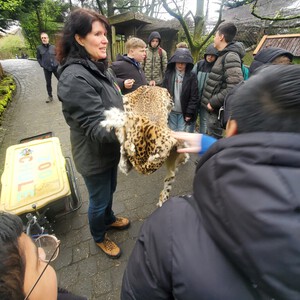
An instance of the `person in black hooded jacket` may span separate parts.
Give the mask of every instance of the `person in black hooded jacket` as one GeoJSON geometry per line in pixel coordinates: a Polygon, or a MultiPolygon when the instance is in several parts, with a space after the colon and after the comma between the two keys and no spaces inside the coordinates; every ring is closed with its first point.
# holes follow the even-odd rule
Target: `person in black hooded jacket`
{"type": "MultiPolygon", "coordinates": [[[[293,300],[300,299],[300,266],[299,262],[300,252],[300,182],[300,65],[265,67],[240,86],[230,99],[230,119],[227,126],[227,138],[221,139],[214,143],[202,157],[197,167],[191,196],[174,197],[168,200],[147,219],[141,229],[138,239],[128,262],[123,278],[121,300],[135,299],[152,300],[164,299],[191,300],[197,299],[222,300],[240,299],[245,300],[293,300]]],[[[190,137],[198,144],[201,134],[181,133],[175,132],[174,136],[189,143],[187,150],[194,145],[190,137]]]]}
{"type": "Polygon", "coordinates": [[[242,43],[233,41],[235,37],[237,30],[236,26],[233,23],[225,22],[220,24],[214,38],[214,46],[218,51],[219,55],[215,63],[210,72],[203,91],[201,102],[201,106],[206,109],[209,114],[207,121],[207,133],[212,136],[218,139],[223,138],[223,130],[218,119],[219,110],[223,105],[224,100],[227,94],[235,85],[244,80],[241,61],[245,54],[245,49],[242,43]]]}
{"type": "MultiPolygon", "coordinates": [[[[204,86],[210,72],[218,56],[218,51],[214,46],[213,44],[210,44],[207,48],[204,55],[204,59],[203,59],[199,61],[194,65],[193,72],[197,75],[198,87],[199,99],[203,98],[202,97],[204,86]]],[[[200,121],[199,132],[202,133],[207,133],[207,120],[209,116],[207,111],[206,108],[199,103],[198,109],[198,113],[200,121]]]]}
{"type": "Polygon", "coordinates": [[[261,50],[254,56],[254,60],[251,64],[249,69],[250,75],[251,75],[259,68],[265,65],[272,64],[291,64],[293,59],[293,55],[292,53],[281,48],[272,47],[268,47],[261,50]]]}
{"type": "Polygon", "coordinates": [[[178,48],[168,62],[167,69],[163,82],[163,87],[168,89],[174,101],[174,105],[169,115],[168,124],[172,131],[182,131],[187,130],[187,128],[191,123],[195,121],[197,112],[197,106],[199,102],[197,80],[196,75],[192,73],[193,63],[193,59],[189,50],[185,48],[178,48]]]}

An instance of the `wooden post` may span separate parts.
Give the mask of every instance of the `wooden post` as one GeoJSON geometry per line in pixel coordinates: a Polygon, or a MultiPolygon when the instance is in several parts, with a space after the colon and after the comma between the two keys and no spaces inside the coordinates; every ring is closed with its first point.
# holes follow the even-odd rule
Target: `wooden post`
{"type": "Polygon", "coordinates": [[[112,56],[112,61],[115,61],[116,59],[116,33],[115,26],[111,26],[112,43],[111,56],[112,54],[111,58],[112,56]]]}
{"type": "Polygon", "coordinates": [[[1,64],[0,62],[0,80],[2,80],[4,76],[4,72],[1,64]]]}

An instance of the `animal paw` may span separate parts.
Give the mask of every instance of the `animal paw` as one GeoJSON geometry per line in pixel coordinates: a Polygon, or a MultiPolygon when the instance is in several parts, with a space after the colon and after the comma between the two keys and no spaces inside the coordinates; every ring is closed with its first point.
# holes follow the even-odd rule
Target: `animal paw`
{"type": "Polygon", "coordinates": [[[119,168],[122,173],[126,175],[130,172],[133,167],[129,160],[125,160],[121,159],[119,163],[119,168]]]}
{"type": "Polygon", "coordinates": [[[157,153],[157,154],[149,156],[148,160],[149,162],[153,162],[157,160],[158,159],[160,159],[160,155],[157,153]]]}

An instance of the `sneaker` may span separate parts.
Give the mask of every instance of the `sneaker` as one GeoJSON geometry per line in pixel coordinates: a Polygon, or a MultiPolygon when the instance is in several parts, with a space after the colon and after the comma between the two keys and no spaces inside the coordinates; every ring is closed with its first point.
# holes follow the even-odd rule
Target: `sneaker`
{"type": "Polygon", "coordinates": [[[46,101],[46,103],[52,102],[53,101],[53,97],[51,96],[50,95],[46,101]]]}
{"type": "Polygon", "coordinates": [[[121,254],[121,249],[112,241],[105,235],[104,241],[100,243],[96,243],[99,248],[107,255],[111,258],[119,258],[121,254]]]}
{"type": "Polygon", "coordinates": [[[128,228],[130,224],[130,223],[129,219],[122,217],[116,217],[116,221],[109,225],[108,228],[108,229],[112,229],[112,228],[114,229],[123,230],[128,228]]]}

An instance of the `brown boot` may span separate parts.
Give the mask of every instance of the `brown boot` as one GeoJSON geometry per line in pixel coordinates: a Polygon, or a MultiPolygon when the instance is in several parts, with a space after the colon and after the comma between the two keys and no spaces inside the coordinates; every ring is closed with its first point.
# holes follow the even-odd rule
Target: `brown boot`
{"type": "Polygon", "coordinates": [[[129,219],[122,217],[116,217],[116,221],[109,225],[108,228],[111,229],[115,229],[122,230],[126,229],[130,226],[130,222],[129,219]]]}
{"type": "Polygon", "coordinates": [[[100,243],[96,243],[99,248],[107,255],[111,258],[119,258],[121,254],[121,249],[112,241],[105,235],[104,241],[100,243]]]}

